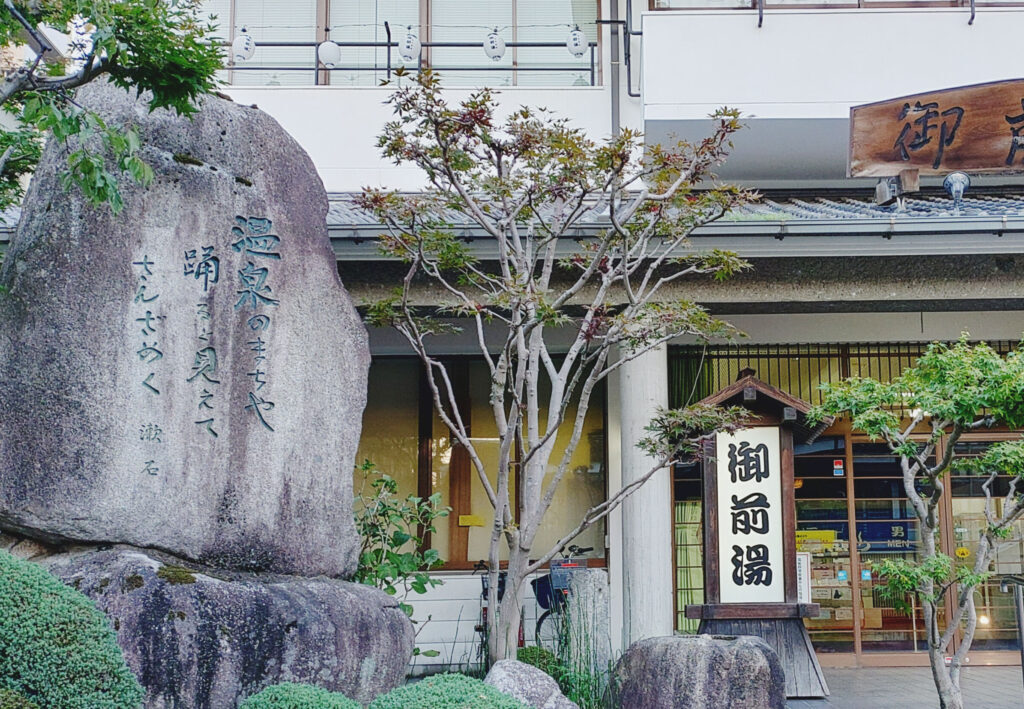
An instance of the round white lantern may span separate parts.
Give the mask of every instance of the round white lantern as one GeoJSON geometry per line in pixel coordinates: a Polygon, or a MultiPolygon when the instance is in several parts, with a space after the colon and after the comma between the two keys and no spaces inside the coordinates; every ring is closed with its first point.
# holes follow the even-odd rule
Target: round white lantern
{"type": "Polygon", "coordinates": [[[399,53],[405,63],[410,64],[414,63],[418,64],[419,62],[421,47],[421,42],[413,31],[410,25],[407,33],[399,48],[399,53]]]}
{"type": "Polygon", "coordinates": [[[329,69],[333,68],[339,64],[341,59],[341,48],[333,41],[327,40],[318,45],[317,53],[320,63],[324,66],[329,69]]]}
{"type": "Polygon", "coordinates": [[[247,61],[253,57],[256,47],[256,43],[243,27],[239,35],[232,41],[232,57],[235,62],[247,61]]]}
{"type": "Polygon", "coordinates": [[[570,32],[566,42],[566,47],[570,54],[577,58],[582,58],[588,49],[588,43],[585,34],[576,25],[573,30],[570,32]]]}
{"type": "Polygon", "coordinates": [[[500,61],[503,57],[505,52],[506,46],[505,42],[498,33],[497,27],[492,32],[487,35],[483,44],[483,48],[486,56],[496,62],[500,61]]]}

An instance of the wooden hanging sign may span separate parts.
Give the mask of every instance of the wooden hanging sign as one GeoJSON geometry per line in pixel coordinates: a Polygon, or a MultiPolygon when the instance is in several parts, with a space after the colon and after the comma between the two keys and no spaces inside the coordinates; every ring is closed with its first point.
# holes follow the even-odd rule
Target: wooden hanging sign
{"type": "Polygon", "coordinates": [[[1024,173],[1024,78],[941,90],[852,107],[850,115],[850,153],[848,173],[852,177],[890,177],[908,169],[916,169],[922,174],[947,174],[954,171],[977,173],[1024,173]]]}

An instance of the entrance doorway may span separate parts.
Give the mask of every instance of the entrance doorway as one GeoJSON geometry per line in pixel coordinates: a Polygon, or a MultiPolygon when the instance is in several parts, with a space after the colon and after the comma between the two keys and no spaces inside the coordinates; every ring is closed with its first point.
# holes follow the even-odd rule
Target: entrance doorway
{"type": "MultiPolygon", "coordinates": [[[[911,596],[904,599],[911,611],[902,610],[896,599],[887,598],[873,565],[888,558],[914,559],[921,552],[918,525],[904,492],[899,462],[882,443],[872,442],[837,423],[810,444],[798,445],[794,449],[797,551],[811,554],[811,601],[821,605],[821,616],[804,620],[822,666],[911,666],[928,664],[922,611],[911,596]]],[[[855,374],[894,375],[912,363],[917,345],[790,346],[773,348],[724,348],[719,360],[715,352],[700,350],[703,366],[698,368],[679,351],[671,362],[676,406],[681,391],[697,400],[713,392],[704,390],[727,382],[733,370],[757,368],[767,383],[815,401],[817,383],[855,374]]],[[[1021,573],[1024,568],[1024,522],[1019,522],[996,550],[990,570],[994,577],[979,588],[977,600],[979,623],[970,655],[970,664],[1020,664],[1012,594],[1000,592],[998,574],[1021,573]]],[[[696,633],[696,621],[685,620],[683,608],[704,602],[700,466],[687,465],[674,469],[675,551],[677,630],[696,633]]],[[[940,513],[941,549],[960,563],[973,563],[980,525],[984,525],[982,479],[965,474],[948,478],[940,513]]],[[[957,445],[958,455],[980,455],[990,443],[1020,436],[1012,431],[965,435],[957,445]]],[[[999,479],[993,491],[996,500],[1009,490],[1009,477],[999,479]]]]}

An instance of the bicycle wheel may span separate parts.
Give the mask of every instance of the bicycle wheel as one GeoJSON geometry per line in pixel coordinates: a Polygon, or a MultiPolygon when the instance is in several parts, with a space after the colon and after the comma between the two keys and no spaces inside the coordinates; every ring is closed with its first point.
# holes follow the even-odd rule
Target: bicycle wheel
{"type": "Polygon", "coordinates": [[[535,631],[535,644],[552,652],[557,652],[558,632],[559,621],[558,614],[548,610],[543,613],[537,620],[535,631]]]}

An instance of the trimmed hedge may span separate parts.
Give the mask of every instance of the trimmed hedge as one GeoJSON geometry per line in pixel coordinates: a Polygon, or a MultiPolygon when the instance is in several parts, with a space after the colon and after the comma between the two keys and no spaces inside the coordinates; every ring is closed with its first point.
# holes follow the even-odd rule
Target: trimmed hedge
{"type": "Polygon", "coordinates": [[[19,693],[8,689],[0,688],[0,709],[39,709],[38,705],[32,702],[19,693]]]}
{"type": "Polygon", "coordinates": [[[400,687],[376,699],[369,705],[369,709],[528,709],[516,699],[502,693],[482,681],[460,674],[446,673],[432,676],[406,686],[400,687]]]}
{"type": "Polygon", "coordinates": [[[241,704],[240,709],[362,709],[362,705],[344,695],[313,686],[293,683],[281,683],[267,688],[248,698],[241,704]]]}
{"type": "Polygon", "coordinates": [[[64,584],[39,565],[18,559],[0,550],[0,687],[13,691],[32,701],[41,709],[135,709],[141,705],[144,694],[138,682],[125,663],[108,620],[85,595],[64,584]]]}

